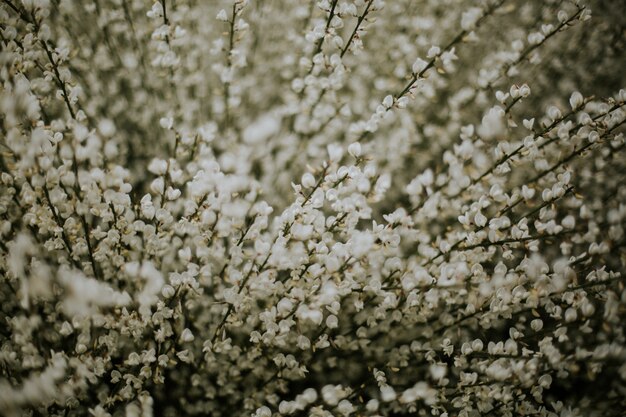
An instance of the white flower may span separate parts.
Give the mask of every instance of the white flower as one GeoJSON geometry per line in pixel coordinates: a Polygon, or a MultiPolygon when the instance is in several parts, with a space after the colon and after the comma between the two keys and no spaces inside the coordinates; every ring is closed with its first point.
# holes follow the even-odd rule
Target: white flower
{"type": "Polygon", "coordinates": [[[483,14],[482,9],[475,7],[470,8],[462,14],[461,25],[462,29],[466,31],[472,31],[476,26],[477,22],[483,14]]]}
{"type": "Polygon", "coordinates": [[[301,181],[303,187],[308,188],[310,188],[314,186],[316,182],[315,178],[312,174],[307,172],[308,173],[303,174],[301,181]]]}
{"type": "Polygon", "coordinates": [[[545,39],[545,35],[543,33],[539,32],[533,32],[528,35],[527,39],[530,45],[538,45],[542,43],[545,39]]]}
{"type": "Polygon", "coordinates": [[[291,234],[294,239],[303,241],[307,240],[313,235],[314,229],[312,225],[294,224],[291,229],[291,234]]]}
{"type": "Polygon", "coordinates": [[[518,92],[520,97],[526,98],[531,95],[531,90],[529,86],[527,84],[523,84],[523,85],[519,87],[518,92]]]}
{"type": "Polygon", "coordinates": [[[554,121],[561,118],[562,116],[562,114],[559,108],[555,106],[550,106],[548,109],[547,114],[549,118],[553,121],[554,121]]]}
{"type": "Polygon", "coordinates": [[[437,56],[441,53],[441,49],[437,46],[432,46],[429,50],[428,49],[427,58],[431,59],[437,56]]]}
{"type": "Polygon", "coordinates": [[[180,339],[182,343],[187,343],[193,341],[195,338],[193,334],[190,329],[186,328],[185,328],[181,334],[180,339]]]}
{"type": "Polygon", "coordinates": [[[576,110],[580,107],[581,107],[584,101],[584,99],[581,93],[577,91],[575,91],[570,97],[569,102],[572,109],[572,110],[576,110]]]}
{"type": "Polygon", "coordinates": [[[483,116],[481,123],[477,130],[479,135],[483,138],[488,140],[493,139],[501,135],[503,135],[506,130],[506,125],[504,122],[504,112],[502,108],[498,106],[490,108],[488,112],[483,116]]]}
{"type": "Polygon", "coordinates": [[[171,117],[162,117],[161,119],[160,117],[159,123],[162,128],[170,130],[173,126],[173,118],[171,117]]]}
{"type": "Polygon", "coordinates": [[[352,403],[346,399],[342,400],[341,400],[337,406],[337,411],[341,414],[345,416],[347,416],[353,413],[354,413],[355,409],[352,403]]]}
{"type": "Polygon", "coordinates": [[[296,409],[296,406],[294,402],[288,401],[281,401],[279,405],[279,412],[282,414],[289,414],[293,413],[296,409]]]}
{"type": "Polygon", "coordinates": [[[421,58],[417,58],[414,62],[412,66],[412,70],[413,74],[420,74],[428,65],[428,63],[422,59],[421,58]]]}
{"type": "Polygon", "coordinates": [[[147,12],[147,16],[150,18],[154,19],[162,17],[163,13],[162,5],[159,1],[155,1],[152,6],[151,10],[147,12]]]}
{"type": "Polygon", "coordinates": [[[383,385],[380,389],[381,393],[381,399],[383,402],[387,402],[394,401],[397,397],[397,395],[395,391],[391,386],[387,385],[383,385]]]}
{"type": "Polygon", "coordinates": [[[543,374],[538,380],[539,385],[546,389],[550,387],[552,382],[552,378],[550,374],[543,374]]]}
{"type": "Polygon", "coordinates": [[[524,119],[523,121],[523,125],[526,129],[531,130],[532,130],[534,123],[535,118],[530,118],[532,119],[524,119]]]}
{"type": "Polygon", "coordinates": [[[352,156],[356,158],[360,157],[361,155],[361,144],[357,142],[353,142],[355,143],[351,143],[348,148],[348,153],[352,156]]]}
{"type": "Polygon", "coordinates": [[[350,250],[352,254],[356,259],[360,259],[368,253],[372,247],[374,243],[374,237],[371,233],[365,232],[355,232],[348,243],[350,250]]]}
{"type": "Polygon", "coordinates": [[[290,314],[293,309],[293,303],[290,299],[286,298],[282,298],[277,305],[277,310],[279,314],[285,316],[288,314],[290,314]]]}
{"type": "Polygon", "coordinates": [[[330,144],[328,145],[327,146],[327,150],[329,155],[330,161],[334,161],[336,162],[340,161],[343,155],[343,149],[340,145],[330,144]]]}
{"type": "Polygon", "coordinates": [[[221,9],[218,13],[216,17],[217,20],[223,22],[228,22],[229,20],[227,13],[225,9],[221,9]]]}
{"type": "Polygon", "coordinates": [[[302,350],[307,350],[311,348],[311,344],[309,339],[305,336],[303,335],[299,335],[297,339],[297,346],[302,350]]]}
{"type": "Polygon", "coordinates": [[[163,297],[167,299],[173,297],[175,293],[175,289],[171,286],[170,285],[166,285],[162,288],[161,293],[163,296],[163,297]]]}
{"type": "Polygon", "coordinates": [[[478,212],[474,217],[474,222],[477,226],[482,227],[486,225],[487,221],[487,217],[482,214],[483,213],[478,212]]]}
{"type": "Polygon", "coordinates": [[[259,407],[255,412],[254,417],[271,417],[272,413],[270,409],[266,406],[261,406],[263,407],[259,407]]]}

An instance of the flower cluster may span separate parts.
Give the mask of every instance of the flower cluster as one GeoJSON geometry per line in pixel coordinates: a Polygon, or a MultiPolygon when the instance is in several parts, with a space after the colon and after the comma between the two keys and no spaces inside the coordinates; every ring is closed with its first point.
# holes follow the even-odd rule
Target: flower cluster
{"type": "Polygon", "coordinates": [[[601,0],[271,0],[88,0],[0,0],[0,408],[6,416],[344,416],[618,416],[626,407],[626,216],[625,157],[626,90],[623,85],[624,22],[616,4],[601,0]]]}

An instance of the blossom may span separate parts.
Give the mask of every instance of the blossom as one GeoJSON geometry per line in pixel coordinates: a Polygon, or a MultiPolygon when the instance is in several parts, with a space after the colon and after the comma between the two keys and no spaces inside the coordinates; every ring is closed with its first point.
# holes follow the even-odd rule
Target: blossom
{"type": "Polygon", "coordinates": [[[28,0],[1,2],[0,121],[0,405],[5,415],[121,416],[182,415],[240,416],[471,415],[612,415],[625,408],[626,342],[623,331],[626,294],[624,289],[626,196],[623,185],[626,102],[616,30],[621,17],[597,0],[566,2],[488,0],[415,3],[409,0],[227,1],[81,2],[28,0]]]}

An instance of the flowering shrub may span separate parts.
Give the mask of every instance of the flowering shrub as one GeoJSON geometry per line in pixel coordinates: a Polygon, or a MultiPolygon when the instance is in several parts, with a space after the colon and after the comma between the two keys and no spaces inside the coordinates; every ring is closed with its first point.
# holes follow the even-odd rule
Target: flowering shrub
{"type": "Polygon", "coordinates": [[[626,92],[623,88],[624,27],[619,2],[551,0],[319,0],[159,0],[152,4],[138,0],[2,0],[0,7],[0,171],[0,408],[6,416],[364,416],[619,416],[626,407],[626,292],[624,288],[626,203],[624,137],[626,92]]]}

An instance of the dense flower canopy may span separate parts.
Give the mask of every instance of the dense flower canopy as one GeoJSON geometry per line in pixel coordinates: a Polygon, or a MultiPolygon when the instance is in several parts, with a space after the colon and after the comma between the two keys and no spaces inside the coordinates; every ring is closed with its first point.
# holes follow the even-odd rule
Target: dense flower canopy
{"type": "Polygon", "coordinates": [[[626,233],[624,48],[626,40],[622,1],[580,0],[0,0],[0,411],[7,416],[404,416],[614,416],[626,410],[626,233]]]}

